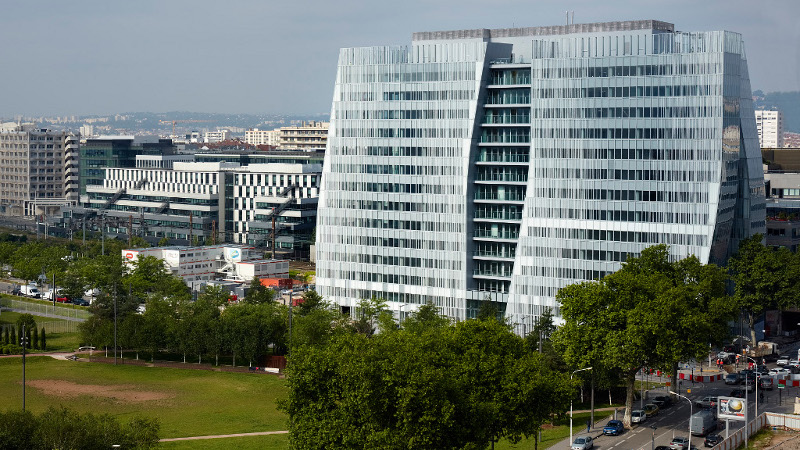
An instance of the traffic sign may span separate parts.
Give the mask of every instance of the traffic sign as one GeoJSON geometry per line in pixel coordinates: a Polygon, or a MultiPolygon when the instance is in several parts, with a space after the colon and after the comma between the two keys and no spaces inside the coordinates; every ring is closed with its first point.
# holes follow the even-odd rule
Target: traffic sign
{"type": "Polygon", "coordinates": [[[785,388],[785,384],[778,384],[778,388],[780,389],[784,389],[785,388]]]}

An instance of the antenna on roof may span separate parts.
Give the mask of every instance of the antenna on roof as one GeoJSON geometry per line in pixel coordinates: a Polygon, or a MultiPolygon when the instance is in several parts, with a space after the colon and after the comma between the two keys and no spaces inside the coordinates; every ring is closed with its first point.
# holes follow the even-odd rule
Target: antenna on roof
{"type": "Polygon", "coordinates": [[[566,17],[566,24],[568,27],[569,23],[569,11],[565,11],[566,17]]]}
{"type": "Polygon", "coordinates": [[[574,10],[570,13],[572,14],[572,18],[571,22],[574,26],[575,21],[574,23],[574,14],[575,14],[574,10]]]}

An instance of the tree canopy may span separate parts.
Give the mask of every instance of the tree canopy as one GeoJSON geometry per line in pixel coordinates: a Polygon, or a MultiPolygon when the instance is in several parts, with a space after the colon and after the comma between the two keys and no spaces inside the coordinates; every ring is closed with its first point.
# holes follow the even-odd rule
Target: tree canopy
{"type": "Polygon", "coordinates": [[[290,395],[281,407],[289,414],[292,445],[298,448],[409,448],[432,449],[485,448],[494,440],[506,438],[514,442],[531,435],[554,414],[566,411],[572,389],[566,376],[552,371],[541,356],[525,350],[522,339],[497,320],[471,320],[456,324],[430,319],[427,309],[406,327],[381,329],[378,334],[355,332],[335,333],[324,345],[306,346],[290,355],[288,368],[290,395]]]}
{"type": "Polygon", "coordinates": [[[710,343],[719,343],[727,333],[726,322],[733,317],[734,310],[727,298],[725,287],[726,273],[715,265],[702,265],[694,256],[678,261],[670,261],[668,246],[658,245],[644,250],[639,257],[628,258],[619,271],[600,280],[575,284],[562,288],[557,294],[565,324],[554,333],[555,343],[570,366],[577,369],[592,366],[594,372],[619,372],[627,387],[626,411],[624,421],[629,427],[635,375],[643,366],[673,371],[678,361],[704,356],[710,343]]]}
{"type": "Polygon", "coordinates": [[[786,309],[800,303],[800,259],[786,248],[773,249],[762,244],[763,236],[759,234],[740,241],[738,252],[731,258],[728,264],[735,285],[734,298],[736,305],[746,316],[751,336],[751,342],[756,343],[755,324],[756,318],[769,309],[786,309]]]}

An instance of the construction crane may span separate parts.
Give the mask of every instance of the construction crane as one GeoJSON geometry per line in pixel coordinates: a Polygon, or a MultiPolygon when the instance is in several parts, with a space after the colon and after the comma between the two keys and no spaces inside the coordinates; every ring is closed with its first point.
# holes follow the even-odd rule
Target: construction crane
{"type": "Polygon", "coordinates": [[[179,123],[195,123],[212,122],[212,120],[159,120],[159,123],[171,123],[172,125],[172,134],[173,138],[175,136],[175,132],[176,124],[179,123]]]}

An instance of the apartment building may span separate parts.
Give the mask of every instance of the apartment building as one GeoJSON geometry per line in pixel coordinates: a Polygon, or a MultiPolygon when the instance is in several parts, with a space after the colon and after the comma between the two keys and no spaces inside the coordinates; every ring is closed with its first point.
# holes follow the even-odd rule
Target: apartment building
{"type": "Polygon", "coordinates": [[[321,150],[326,148],[329,123],[325,122],[309,121],[298,126],[280,127],[279,146],[280,150],[316,151],[321,150]]]}
{"type": "Polygon", "coordinates": [[[783,115],[781,111],[775,110],[755,110],[756,123],[760,145],[761,148],[780,148],[784,147],[784,130],[783,115]]]}
{"type": "Polygon", "coordinates": [[[73,204],[78,200],[79,151],[80,147],[79,137],[73,133],[38,128],[32,123],[19,124],[11,122],[0,124],[0,215],[20,216],[49,215],[57,214],[62,206],[73,204]]]}
{"type": "Polygon", "coordinates": [[[268,130],[260,130],[257,128],[253,128],[245,131],[245,143],[253,145],[266,145],[274,147],[278,147],[280,144],[280,135],[281,133],[280,129],[268,130]]]}
{"type": "Polygon", "coordinates": [[[395,312],[433,301],[451,318],[473,318],[484,300],[495,300],[519,334],[527,333],[546,307],[561,316],[556,294],[561,287],[614,273],[628,257],[656,244],[669,244],[674,258],[696,255],[702,263],[723,263],[735,251],[740,239],[765,230],[764,182],[742,36],[728,31],[677,32],[671,23],[649,20],[522,28],[462,30],[414,33],[410,47],[345,48],[340,51],[319,205],[316,248],[318,292],[347,311],[364,298],[383,297],[395,312]]]}

